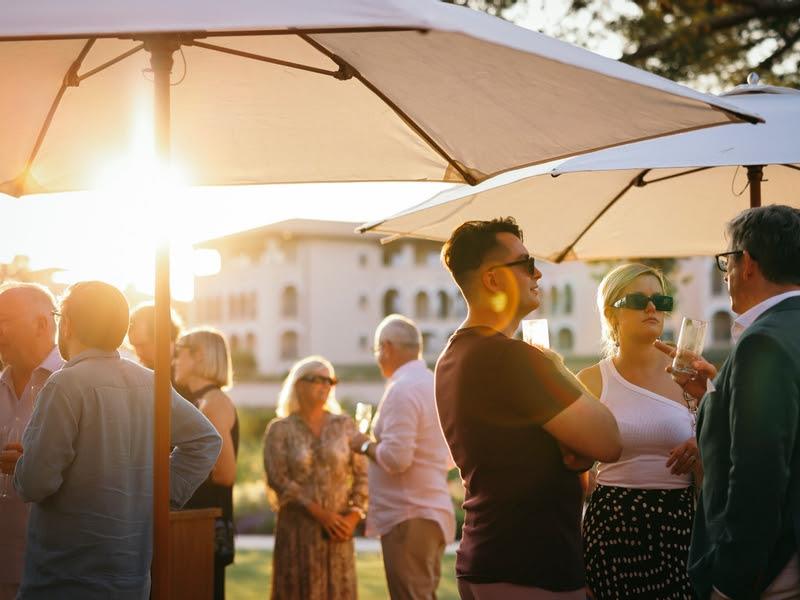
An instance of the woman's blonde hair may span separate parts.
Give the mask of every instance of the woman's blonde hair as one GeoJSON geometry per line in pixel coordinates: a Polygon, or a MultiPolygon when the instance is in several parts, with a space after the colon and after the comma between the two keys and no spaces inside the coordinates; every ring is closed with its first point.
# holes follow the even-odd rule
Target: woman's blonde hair
{"type": "MultiPolygon", "coordinates": [[[[296,383],[304,376],[317,370],[321,367],[328,370],[330,377],[335,377],[335,372],[333,366],[327,359],[318,355],[312,355],[300,360],[293,365],[283,383],[279,396],[276,412],[278,417],[286,417],[298,411],[300,407],[296,391],[296,383]]],[[[331,387],[324,409],[333,414],[341,414],[341,408],[335,397],[335,389],[331,387]]]]}
{"type": "Polygon", "coordinates": [[[616,355],[619,341],[616,329],[607,314],[607,308],[612,307],[614,303],[623,297],[625,288],[638,278],[647,275],[653,276],[659,280],[663,293],[668,294],[670,287],[669,283],[662,271],[657,268],[639,263],[628,263],[616,267],[606,274],[598,286],[597,295],[597,305],[600,315],[602,330],[603,353],[607,358],[616,355]]]}
{"type": "Polygon", "coordinates": [[[225,336],[220,332],[212,328],[204,327],[190,330],[179,338],[176,342],[176,348],[187,348],[195,361],[192,374],[213,381],[223,389],[228,389],[232,384],[232,366],[229,348],[225,336]]]}

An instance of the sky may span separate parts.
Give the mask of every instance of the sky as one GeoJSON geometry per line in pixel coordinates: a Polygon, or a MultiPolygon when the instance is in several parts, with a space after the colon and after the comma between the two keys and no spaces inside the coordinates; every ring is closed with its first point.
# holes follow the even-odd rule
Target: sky
{"type": "MultiPolygon", "coordinates": [[[[218,258],[211,253],[193,253],[192,243],[290,218],[307,218],[365,222],[381,219],[426,200],[448,186],[434,183],[382,183],[377,184],[325,184],[252,186],[228,188],[176,189],[156,199],[130,185],[119,188],[107,185],[90,192],[45,195],[16,199],[0,194],[0,220],[3,224],[0,240],[0,262],[10,262],[16,254],[29,256],[31,269],[50,268],[64,269],[57,276],[58,282],[67,283],[85,279],[101,279],[123,288],[131,284],[144,293],[153,293],[155,250],[160,240],[168,239],[171,247],[173,298],[186,301],[193,297],[193,276],[212,273],[218,266],[218,258]],[[167,218],[154,219],[157,210],[167,218]]],[[[527,4],[521,3],[508,16],[520,25],[552,34],[566,13],[567,0],[530,0],[527,4]]],[[[620,56],[620,43],[610,40],[594,50],[610,56],[620,56]]]]}

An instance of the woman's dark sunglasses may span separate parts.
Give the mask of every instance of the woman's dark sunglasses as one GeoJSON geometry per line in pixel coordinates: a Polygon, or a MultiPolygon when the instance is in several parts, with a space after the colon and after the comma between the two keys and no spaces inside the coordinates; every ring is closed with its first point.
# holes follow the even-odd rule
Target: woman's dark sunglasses
{"type": "Polygon", "coordinates": [[[642,293],[634,293],[626,295],[612,305],[617,308],[626,308],[636,310],[644,310],[651,301],[657,311],[666,312],[672,312],[674,301],[672,296],[657,294],[651,296],[647,296],[642,293]]]}
{"type": "Polygon", "coordinates": [[[334,386],[338,383],[338,379],[326,376],[318,375],[308,375],[300,378],[300,380],[305,382],[312,383],[326,383],[330,385],[330,386],[334,386]]]}
{"type": "Polygon", "coordinates": [[[502,267],[511,267],[520,265],[524,265],[526,269],[530,275],[535,275],[536,270],[534,257],[529,256],[518,260],[507,263],[491,266],[489,270],[502,267]]]}

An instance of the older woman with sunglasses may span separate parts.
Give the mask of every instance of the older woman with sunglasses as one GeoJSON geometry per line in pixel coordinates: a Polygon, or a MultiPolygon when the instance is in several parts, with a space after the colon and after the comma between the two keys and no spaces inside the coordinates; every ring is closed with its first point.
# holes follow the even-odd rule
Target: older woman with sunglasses
{"type": "Polygon", "coordinates": [[[363,517],[367,502],[367,465],[365,456],[351,452],[349,441],[359,433],[351,417],[342,415],[332,389],[337,383],[331,363],[320,356],[310,356],[295,364],[284,382],[279,398],[276,418],[268,424],[265,435],[264,462],[271,499],[277,513],[277,520],[272,579],[272,598],[283,600],[349,600],[357,597],[354,546],[352,538],[355,527],[363,517]]]}
{"type": "Polygon", "coordinates": [[[659,270],[640,264],[625,264],[614,269],[604,277],[598,289],[597,300],[602,322],[606,358],[579,373],[578,377],[613,413],[618,422],[624,450],[618,462],[597,465],[596,485],[589,502],[583,522],[584,550],[588,586],[595,600],[637,598],[683,599],[693,597],[687,571],[687,561],[694,507],[692,477],[700,478],[702,473],[694,436],[695,406],[686,400],[665,370],[670,359],[652,345],[662,334],[665,316],[673,307],[666,280],[659,270]]]}

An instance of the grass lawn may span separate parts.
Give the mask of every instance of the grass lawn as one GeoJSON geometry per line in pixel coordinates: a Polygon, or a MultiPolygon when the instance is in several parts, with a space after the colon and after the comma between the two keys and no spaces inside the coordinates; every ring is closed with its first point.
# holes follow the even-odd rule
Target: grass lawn
{"type": "MultiPolygon", "coordinates": [[[[267,551],[247,550],[236,552],[235,564],[228,567],[226,581],[226,595],[233,600],[262,600],[269,597],[270,579],[272,564],[272,553],[267,551]]],[[[357,558],[357,569],[359,600],[384,600],[388,598],[381,555],[374,553],[361,553],[357,558]]],[[[444,556],[442,566],[442,576],[437,597],[441,600],[458,600],[454,569],[454,556],[444,556]]]]}

